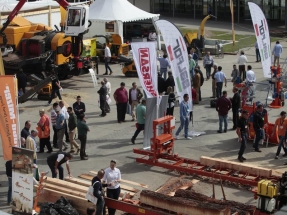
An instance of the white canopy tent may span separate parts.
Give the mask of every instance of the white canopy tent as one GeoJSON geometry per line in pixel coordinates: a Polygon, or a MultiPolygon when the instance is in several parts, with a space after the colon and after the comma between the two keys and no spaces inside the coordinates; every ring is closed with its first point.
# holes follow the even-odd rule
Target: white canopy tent
{"type": "Polygon", "coordinates": [[[123,41],[123,22],[128,22],[147,19],[157,19],[161,15],[159,14],[155,14],[149,13],[140,9],[136,7],[127,0],[95,0],[95,2],[90,5],[89,20],[94,21],[100,21],[105,22],[116,21],[118,26],[118,33],[121,37],[123,41]]]}

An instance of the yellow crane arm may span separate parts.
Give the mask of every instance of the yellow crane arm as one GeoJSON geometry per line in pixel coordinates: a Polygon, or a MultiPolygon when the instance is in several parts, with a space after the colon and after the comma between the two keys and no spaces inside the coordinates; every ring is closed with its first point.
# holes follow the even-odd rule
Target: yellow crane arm
{"type": "Polygon", "coordinates": [[[199,30],[198,35],[203,36],[204,36],[204,29],[206,21],[212,16],[208,15],[202,20],[199,30]]]}

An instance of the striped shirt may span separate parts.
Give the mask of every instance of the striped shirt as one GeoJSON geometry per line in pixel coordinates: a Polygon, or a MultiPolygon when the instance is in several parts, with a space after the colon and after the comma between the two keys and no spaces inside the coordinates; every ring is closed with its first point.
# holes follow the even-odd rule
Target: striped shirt
{"type": "Polygon", "coordinates": [[[53,111],[52,109],[51,114],[51,122],[54,127],[56,125],[56,121],[57,115],[54,109],[53,111]]]}

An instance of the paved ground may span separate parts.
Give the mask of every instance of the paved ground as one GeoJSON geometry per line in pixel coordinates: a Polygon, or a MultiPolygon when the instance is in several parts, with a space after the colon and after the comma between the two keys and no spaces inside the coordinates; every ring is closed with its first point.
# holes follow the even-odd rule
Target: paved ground
{"type": "MultiPolygon", "coordinates": [[[[93,88],[93,84],[90,75],[79,76],[68,80],[62,81],[63,89],[63,98],[70,106],[74,102],[77,95],[81,95],[87,107],[87,122],[91,130],[88,136],[87,151],[89,157],[89,161],[81,161],[77,155],[71,163],[71,173],[75,177],[90,170],[96,171],[100,169],[108,166],[111,159],[117,159],[123,178],[141,183],[148,184],[151,190],[155,189],[165,182],[168,178],[175,175],[175,174],[165,169],[143,165],[135,162],[136,155],[132,152],[132,148],[141,148],[143,137],[141,133],[136,141],[136,145],[131,144],[130,139],[135,130],[134,122],[131,122],[131,116],[126,116],[127,122],[119,125],[116,120],[116,111],[114,101],[111,105],[112,111],[105,118],[99,117],[100,111],[98,104],[98,100],[97,89],[93,88]]],[[[211,82],[207,80],[202,88],[202,93],[203,101],[194,107],[194,129],[197,131],[205,131],[206,135],[201,136],[189,141],[183,140],[176,140],[175,150],[180,156],[198,160],[201,155],[236,161],[239,145],[234,131],[230,131],[226,134],[217,134],[218,126],[218,119],[216,111],[210,108],[209,104],[211,93],[211,82]]],[[[282,171],[286,171],[286,166],[282,166],[285,161],[281,157],[278,161],[273,159],[275,154],[276,146],[262,147],[262,153],[256,153],[252,151],[252,144],[249,142],[245,155],[248,163],[282,171]]],[[[50,107],[45,106],[46,101],[42,101],[35,99],[19,105],[20,113],[21,129],[27,119],[32,121],[32,128],[35,128],[38,120],[38,109],[42,108],[46,109],[50,107]]],[[[116,89],[121,81],[125,82],[127,87],[131,86],[132,81],[139,82],[137,78],[126,78],[121,72],[121,67],[118,65],[112,65],[113,75],[108,77],[112,85],[112,92],[116,89]]],[[[0,210],[6,210],[10,209],[6,205],[7,179],[5,174],[4,161],[0,159],[0,210]]],[[[231,189],[227,189],[227,198],[253,204],[252,195],[249,191],[231,189]]],[[[245,52],[256,74],[258,82],[265,83],[260,63],[255,63],[255,52],[252,48],[245,52]]],[[[232,66],[237,60],[237,56],[226,56],[222,59],[214,59],[218,64],[222,66],[228,77],[230,77],[232,66]]],[[[46,158],[47,154],[38,154],[38,161],[41,171],[49,170],[46,164],[46,158]]],[[[284,108],[276,110],[267,108],[270,121],[274,122],[275,119],[284,108]]],[[[267,92],[259,91],[257,100],[264,102],[267,92]]],[[[232,96],[232,84],[229,82],[226,89],[230,97],[232,96]]],[[[103,79],[104,68],[101,64],[99,78],[103,79]]],[[[283,49],[287,50],[287,43],[282,40],[283,49]]],[[[179,109],[175,108],[175,115],[178,119],[179,109]]],[[[231,118],[229,113],[229,128],[232,128],[231,118]]],[[[282,58],[287,57],[286,51],[284,51],[282,58]]],[[[202,60],[198,63],[202,66],[202,60]]],[[[202,187],[203,193],[206,188],[202,187]]]]}

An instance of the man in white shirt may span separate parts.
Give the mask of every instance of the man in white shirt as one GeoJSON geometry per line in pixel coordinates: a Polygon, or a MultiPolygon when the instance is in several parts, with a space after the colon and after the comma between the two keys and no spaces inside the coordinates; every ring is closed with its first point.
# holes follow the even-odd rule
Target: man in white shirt
{"type": "Polygon", "coordinates": [[[105,53],[104,60],[105,58],[105,70],[106,70],[104,74],[102,75],[108,75],[108,69],[110,72],[109,76],[110,74],[111,76],[113,72],[112,71],[110,67],[109,68],[109,63],[111,59],[111,55],[110,48],[105,44],[107,43],[104,43],[105,53]]]}
{"type": "Polygon", "coordinates": [[[245,81],[246,75],[246,71],[245,66],[248,61],[247,57],[245,55],[244,51],[241,51],[240,53],[240,57],[239,55],[237,63],[239,64],[239,68],[240,76],[241,81],[245,81]]]}
{"type": "Polygon", "coordinates": [[[60,113],[64,116],[65,120],[64,122],[65,132],[66,141],[63,142],[64,147],[67,148],[68,148],[68,146],[67,142],[70,142],[69,137],[67,123],[68,118],[69,120],[69,115],[67,111],[67,109],[64,105],[64,103],[65,102],[61,101],[59,102],[59,106],[61,109],[60,113]]]}
{"type": "Polygon", "coordinates": [[[215,88],[216,86],[216,93],[218,100],[222,95],[223,80],[225,83],[225,87],[227,87],[227,81],[226,76],[224,72],[222,72],[222,67],[220,66],[219,65],[218,70],[214,76],[216,85],[215,88]]]}
{"type": "Polygon", "coordinates": [[[111,84],[106,77],[105,79],[104,77],[103,81],[105,82],[105,87],[106,85],[108,95],[110,96],[111,92],[111,84]]]}
{"type": "Polygon", "coordinates": [[[249,89],[248,94],[249,92],[249,96],[254,96],[255,90],[253,84],[254,82],[255,84],[256,78],[255,74],[252,70],[252,68],[249,64],[247,67],[246,78],[246,85],[249,89]]]}

